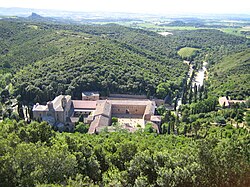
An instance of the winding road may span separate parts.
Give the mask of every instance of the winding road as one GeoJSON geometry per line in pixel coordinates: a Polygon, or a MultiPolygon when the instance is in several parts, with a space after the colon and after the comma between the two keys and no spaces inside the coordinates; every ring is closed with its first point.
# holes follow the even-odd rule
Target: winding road
{"type": "MultiPolygon", "coordinates": [[[[193,88],[196,83],[197,87],[202,86],[204,83],[205,73],[207,70],[206,66],[207,66],[208,63],[207,62],[203,62],[203,64],[202,69],[199,70],[195,76],[192,81],[192,86],[193,88]]],[[[190,81],[193,71],[194,71],[193,66],[189,61],[185,61],[182,63],[185,63],[189,65],[189,70],[187,78],[187,82],[190,81]]],[[[177,105],[176,110],[177,112],[182,103],[182,98],[183,94],[182,92],[180,96],[177,100],[177,105]]]]}

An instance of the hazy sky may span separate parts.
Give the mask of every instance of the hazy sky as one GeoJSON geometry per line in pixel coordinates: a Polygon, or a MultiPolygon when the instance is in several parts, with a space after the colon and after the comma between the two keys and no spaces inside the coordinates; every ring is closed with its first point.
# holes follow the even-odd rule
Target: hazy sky
{"type": "Polygon", "coordinates": [[[250,14],[250,0],[170,0],[107,0],[0,0],[0,7],[20,7],[29,8],[50,9],[54,9],[76,11],[86,11],[90,12],[94,11],[115,12],[122,12],[155,13],[167,14],[178,13],[237,13],[250,14]]]}

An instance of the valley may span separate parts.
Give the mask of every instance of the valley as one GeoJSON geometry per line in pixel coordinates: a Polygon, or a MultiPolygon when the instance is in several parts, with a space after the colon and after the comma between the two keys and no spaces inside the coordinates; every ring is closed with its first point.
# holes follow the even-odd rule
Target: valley
{"type": "Polygon", "coordinates": [[[73,14],[65,12],[65,17],[53,17],[52,12],[48,17],[34,13],[26,15],[26,10],[20,10],[19,15],[1,17],[0,22],[0,174],[0,186],[157,186],[191,186],[229,186],[247,187],[250,183],[250,155],[249,151],[250,129],[250,50],[250,40],[248,34],[249,22],[248,18],[235,17],[205,18],[175,17],[152,17],[152,15],[125,15],[116,13],[117,17],[89,13],[73,14]]]}

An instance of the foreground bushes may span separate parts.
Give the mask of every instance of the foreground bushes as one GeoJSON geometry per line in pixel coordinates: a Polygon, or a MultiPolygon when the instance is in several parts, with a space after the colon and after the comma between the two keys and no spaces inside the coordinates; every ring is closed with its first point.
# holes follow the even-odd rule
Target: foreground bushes
{"type": "Polygon", "coordinates": [[[25,124],[23,121],[19,122],[7,120],[0,124],[0,166],[0,186],[52,186],[50,184],[57,186],[63,185],[76,186],[89,186],[93,185],[102,186],[190,186],[248,186],[250,183],[250,139],[247,133],[239,135],[236,132],[231,139],[221,139],[215,135],[210,134],[209,138],[196,140],[180,136],[151,134],[139,132],[133,134],[122,132],[96,135],[60,133],[55,132],[45,123],[32,122],[31,124],[25,124]]]}

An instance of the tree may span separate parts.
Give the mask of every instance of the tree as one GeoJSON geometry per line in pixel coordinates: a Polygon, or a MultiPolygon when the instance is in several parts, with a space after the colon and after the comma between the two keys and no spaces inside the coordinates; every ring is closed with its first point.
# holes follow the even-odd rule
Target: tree
{"type": "Polygon", "coordinates": [[[196,121],[192,123],[193,128],[195,132],[195,137],[198,138],[198,132],[200,129],[201,125],[199,121],[196,121]]]}
{"type": "Polygon", "coordinates": [[[168,124],[167,123],[163,123],[161,126],[161,132],[162,134],[166,134],[167,132],[168,124]]]}
{"type": "Polygon", "coordinates": [[[189,94],[189,104],[191,104],[193,99],[193,94],[192,87],[190,87],[189,94]]]}
{"type": "Polygon", "coordinates": [[[88,132],[89,126],[88,124],[85,124],[81,122],[78,122],[75,127],[75,132],[86,133],[88,132]]]}
{"type": "Polygon", "coordinates": [[[118,118],[116,117],[112,117],[111,121],[112,123],[112,125],[117,125],[118,121],[118,118]]]}
{"type": "Polygon", "coordinates": [[[20,118],[18,114],[19,113],[13,112],[12,112],[10,116],[10,119],[14,119],[14,120],[18,121],[20,118]]]}
{"type": "Polygon", "coordinates": [[[79,118],[79,122],[84,122],[84,115],[82,113],[79,118]]]}
{"type": "Polygon", "coordinates": [[[10,96],[9,90],[5,89],[3,91],[2,89],[0,96],[1,94],[1,102],[4,103],[7,101],[10,96]]]}
{"type": "Polygon", "coordinates": [[[164,105],[160,105],[162,106],[157,107],[157,113],[162,116],[163,116],[166,111],[166,109],[164,105]]]}
{"type": "Polygon", "coordinates": [[[197,102],[197,94],[198,92],[196,82],[193,89],[194,89],[194,102],[197,102]]]}
{"type": "Polygon", "coordinates": [[[218,116],[215,118],[215,122],[219,124],[225,124],[226,122],[224,117],[222,116],[218,116]]]}
{"type": "Polygon", "coordinates": [[[199,101],[202,101],[203,98],[202,98],[204,90],[204,85],[200,86],[199,85],[198,91],[199,101]]]}
{"type": "Polygon", "coordinates": [[[24,119],[24,116],[22,104],[19,102],[18,103],[18,113],[21,119],[24,119]]]}
{"type": "Polygon", "coordinates": [[[246,113],[245,120],[247,125],[250,126],[250,111],[247,111],[246,113]]]}
{"type": "Polygon", "coordinates": [[[103,175],[103,180],[105,185],[110,186],[122,186],[122,183],[124,179],[123,178],[122,174],[118,168],[114,166],[111,166],[103,175]]]}
{"type": "Polygon", "coordinates": [[[189,110],[188,109],[184,109],[182,112],[182,117],[181,115],[182,119],[181,117],[182,122],[184,122],[188,123],[189,122],[188,118],[190,114],[189,115],[189,110]]]}
{"type": "Polygon", "coordinates": [[[163,82],[165,83],[161,83],[157,86],[156,93],[159,98],[165,98],[170,92],[170,83],[168,82],[163,82]]]}
{"type": "Polygon", "coordinates": [[[152,133],[155,132],[153,126],[152,128],[152,124],[150,123],[148,123],[145,125],[144,132],[148,133],[152,133]]]}

